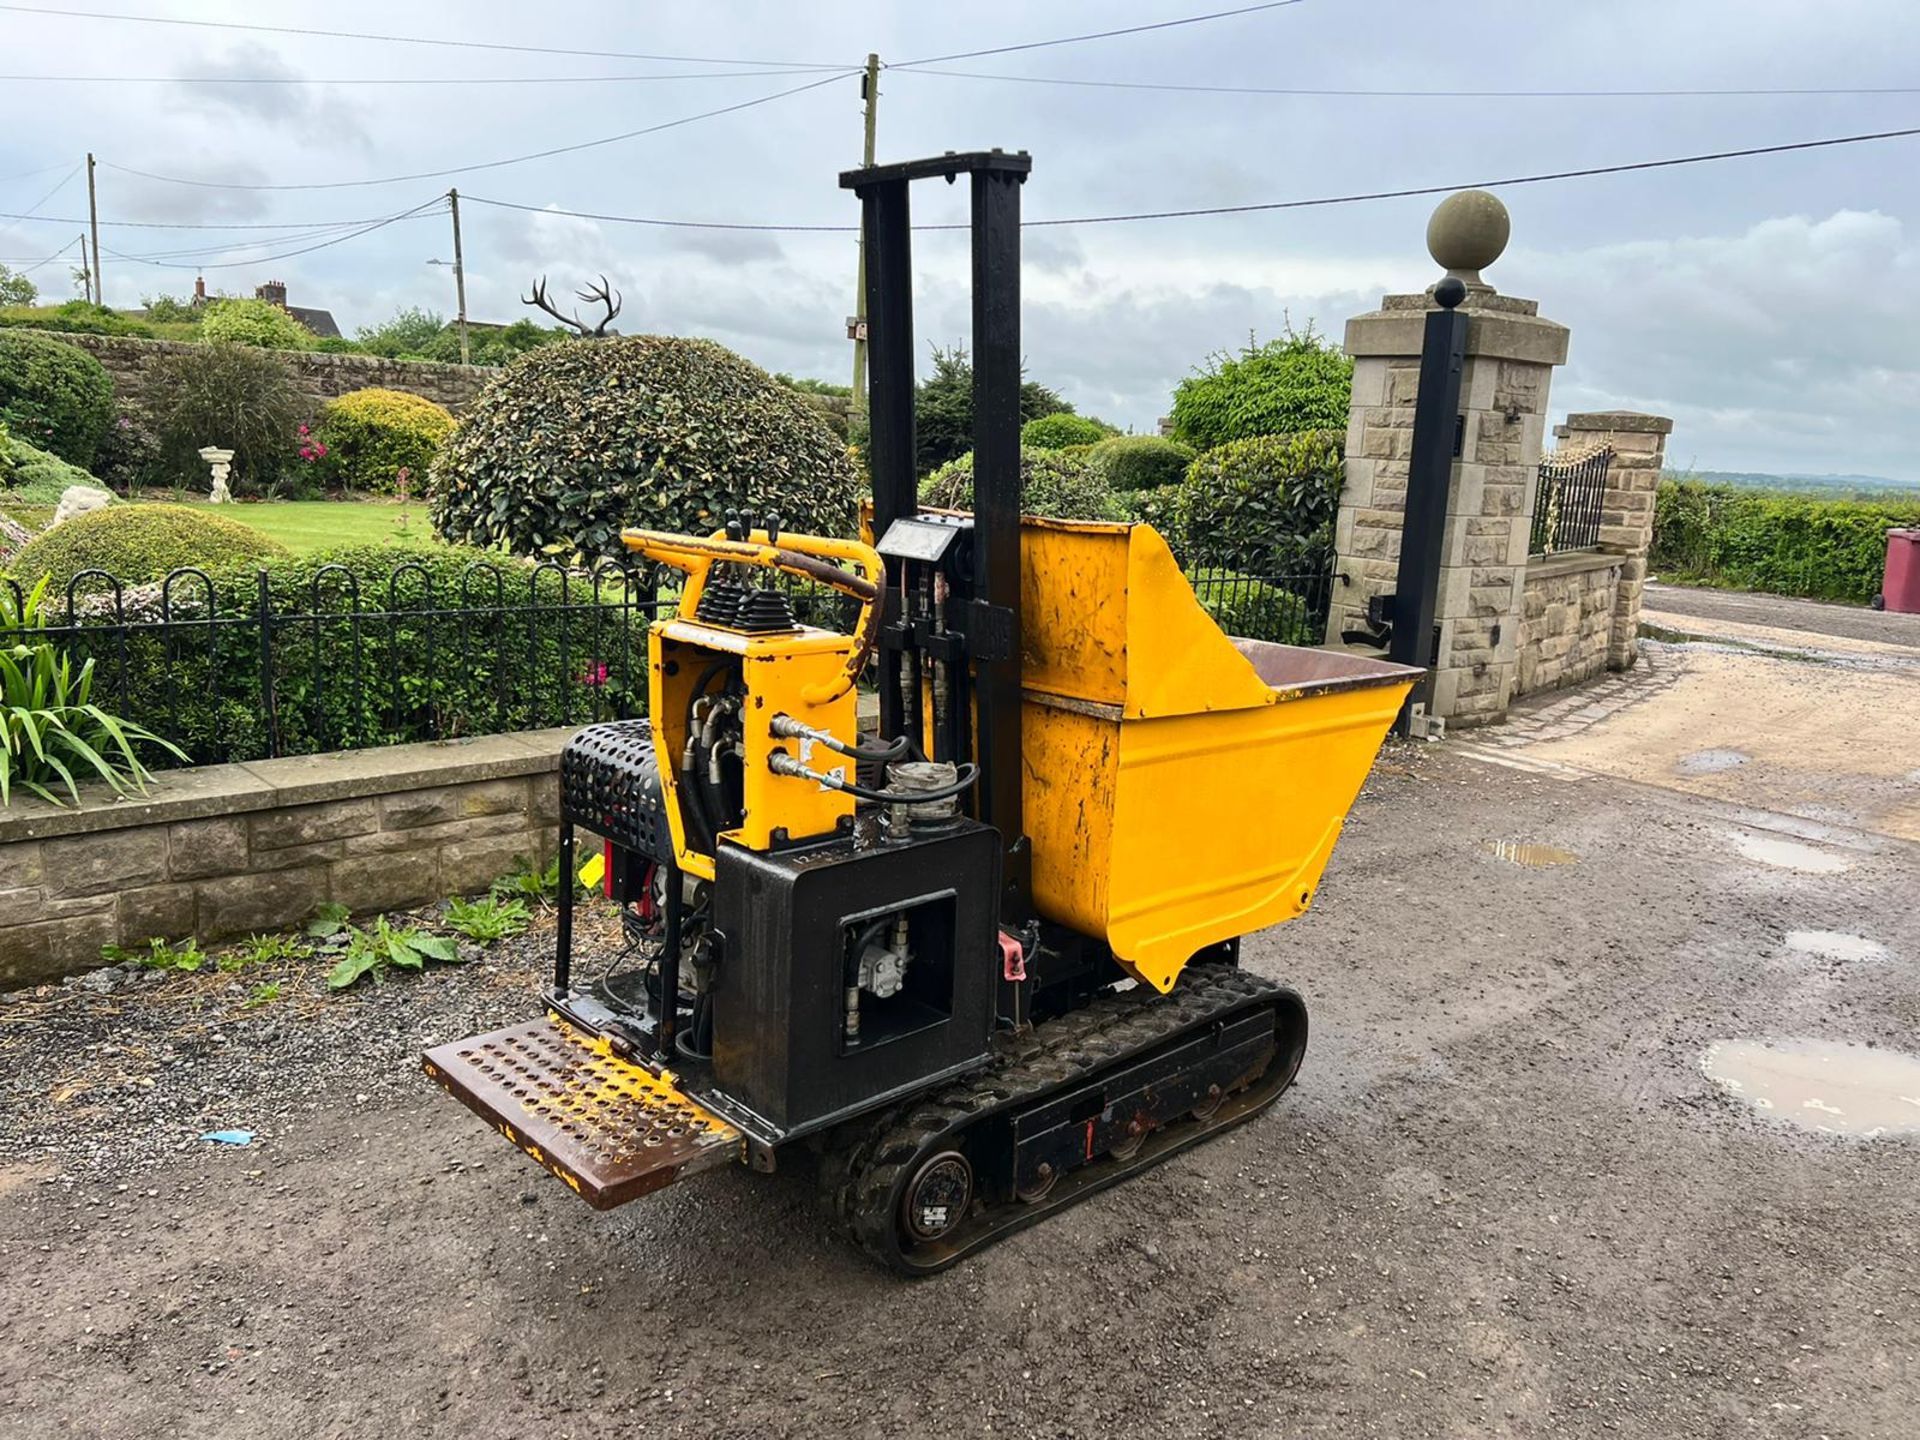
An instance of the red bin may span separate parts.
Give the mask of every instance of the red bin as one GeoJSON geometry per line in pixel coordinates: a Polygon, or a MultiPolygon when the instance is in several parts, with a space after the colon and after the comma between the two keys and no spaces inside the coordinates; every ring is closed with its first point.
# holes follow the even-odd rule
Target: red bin
{"type": "Polygon", "coordinates": [[[1881,595],[1876,598],[1876,608],[1903,613],[1920,613],[1920,528],[1895,528],[1888,531],[1887,539],[1888,547],[1881,595]]]}

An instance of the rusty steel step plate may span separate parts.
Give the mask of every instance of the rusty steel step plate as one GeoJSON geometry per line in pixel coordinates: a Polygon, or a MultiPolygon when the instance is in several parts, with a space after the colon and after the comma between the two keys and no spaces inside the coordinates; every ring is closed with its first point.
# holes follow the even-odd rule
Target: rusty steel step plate
{"type": "Polygon", "coordinates": [[[669,1074],[657,1077],[642,1067],[613,1055],[605,1040],[550,1016],[433,1048],[422,1057],[425,1073],[598,1209],[608,1209],[661,1188],[685,1176],[735,1160],[741,1153],[741,1133],[679,1092],[669,1074]]]}

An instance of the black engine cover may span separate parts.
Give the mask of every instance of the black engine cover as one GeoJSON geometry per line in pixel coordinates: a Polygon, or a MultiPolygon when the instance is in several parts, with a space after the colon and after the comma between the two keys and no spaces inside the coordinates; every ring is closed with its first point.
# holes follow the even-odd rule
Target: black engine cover
{"type": "Polygon", "coordinates": [[[844,838],[765,855],[724,843],[717,858],[714,920],[721,937],[713,1015],[715,1088],[782,1140],[846,1117],[986,1062],[992,1030],[999,961],[996,933],[1001,841],[992,827],[965,821],[859,852],[844,838]],[[858,1034],[849,1033],[846,991],[864,939],[889,939],[904,915],[912,953],[899,992],[884,998],[862,992],[858,1034]]]}
{"type": "Polygon", "coordinates": [[[573,736],[563,749],[560,770],[562,819],[660,864],[674,854],[648,720],[630,720],[590,725],[573,736]]]}

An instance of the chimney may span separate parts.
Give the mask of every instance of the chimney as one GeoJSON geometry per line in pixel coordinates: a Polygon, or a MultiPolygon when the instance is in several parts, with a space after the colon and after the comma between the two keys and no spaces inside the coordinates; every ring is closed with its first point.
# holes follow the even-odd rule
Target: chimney
{"type": "Polygon", "coordinates": [[[204,276],[197,276],[195,282],[192,303],[197,306],[207,304],[207,295],[204,276]]]}
{"type": "Polygon", "coordinates": [[[257,287],[256,297],[285,310],[287,303],[287,287],[283,281],[272,280],[257,287]]]}

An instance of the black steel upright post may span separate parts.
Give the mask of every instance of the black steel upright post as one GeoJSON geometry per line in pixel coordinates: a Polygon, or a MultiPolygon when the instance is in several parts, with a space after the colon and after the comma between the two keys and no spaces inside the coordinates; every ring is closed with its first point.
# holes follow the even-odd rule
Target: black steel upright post
{"type": "Polygon", "coordinates": [[[976,170],[971,177],[974,458],[974,601],[981,623],[971,627],[980,641],[974,665],[979,760],[982,768],[980,818],[999,829],[1005,849],[1003,911],[1018,924],[1030,911],[1030,847],[1024,831],[1021,664],[1022,640],[1020,526],[1022,495],[1020,456],[1020,194],[1025,171],[976,170]]]}
{"type": "Polygon", "coordinates": [[[1425,680],[1413,688],[1394,725],[1397,733],[1406,735],[1414,703],[1429,701],[1432,690],[1433,638],[1448,505],[1460,422],[1459,406],[1469,320],[1457,307],[1465,297],[1465,284],[1450,276],[1434,288],[1438,308],[1427,313],[1416,397],[1405,511],[1393,606],[1389,659],[1428,671],[1425,680]]]}
{"type": "MultiPolygon", "coordinates": [[[[869,467],[873,483],[875,536],[883,536],[894,520],[917,512],[917,490],[909,180],[905,176],[860,188],[865,251],[869,408],[869,467]]],[[[880,733],[889,737],[909,732],[901,694],[900,673],[908,658],[898,648],[881,650],[880,733]]],[[[889,561],[888,588],[895,614],[901,614],[903,565],[889,561]]]]}

